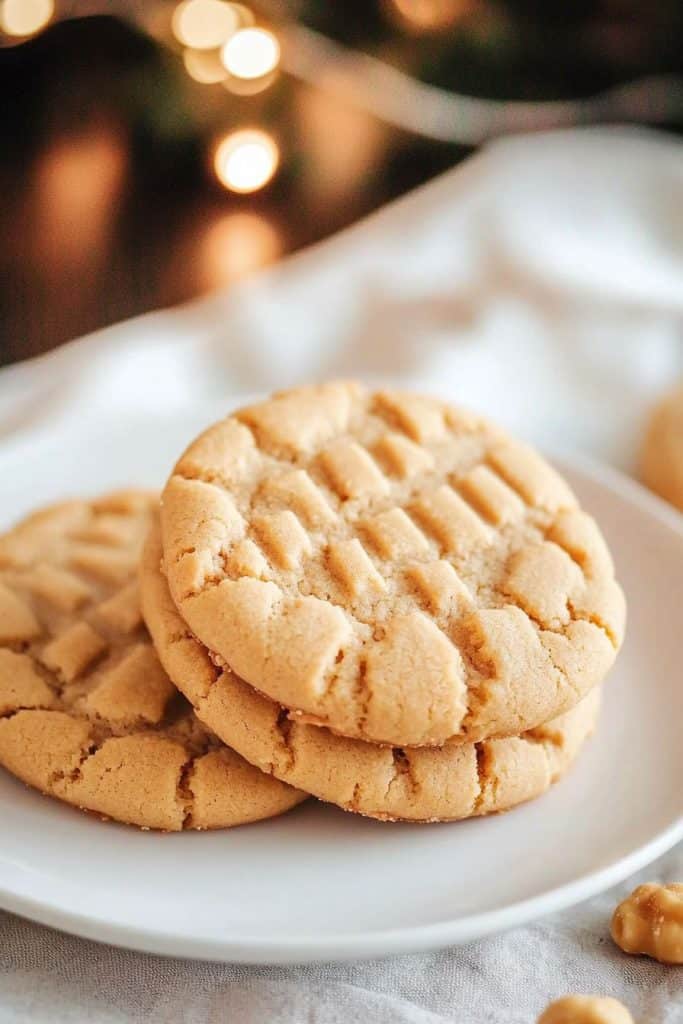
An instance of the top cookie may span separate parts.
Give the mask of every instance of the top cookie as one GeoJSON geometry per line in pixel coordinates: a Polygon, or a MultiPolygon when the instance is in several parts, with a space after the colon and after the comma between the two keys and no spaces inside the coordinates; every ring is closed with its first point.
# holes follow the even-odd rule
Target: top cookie
{"type": "Polygon", "coordinates": [[[217,658],[257,689],[303,717],[349,737],[402,746],[438,745],[452,738],[471,740],[526,731],[571,708],[607,673],[623,636],[624,602],[604,540],[592,519],[580,510],[568,485],[539,455],[481,419],[431,398],[393,392],[370,393],[354,383],[339,382],[280,393],[264,402],[240,410],[203,433],[180,458],[161,498],[165,568],[174,601],[193,632],[217,658]]]}
{"type": "Polygon", "coordinates": [[[641,472],[643,480],[649,487],[683,511],[683,384],[674,391],[669,394],[656,406],[651,415],[641,454],[641,472]]]}

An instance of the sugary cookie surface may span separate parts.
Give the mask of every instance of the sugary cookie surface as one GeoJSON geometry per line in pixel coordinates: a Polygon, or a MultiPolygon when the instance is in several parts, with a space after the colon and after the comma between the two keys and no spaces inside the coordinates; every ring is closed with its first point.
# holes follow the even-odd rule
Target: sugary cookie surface
{"type": "Polygon", "coordinates": [[[664,963],[683,965],[683,883],[672,883],[665,885],[654,883],[639,885],[615,910],[611,924],[611,935],[619,947],[627,953],[647,955],[664,963]]]}
{"type": "Polygon", "coordinates": [[[201,725],[165,674],[142,621],[137,582],[137,562],[156,499],[144,493],[125,492],[97,500],[68,502],[34,515],[0,539],[0,763],[25,782],[65,801],[129,823],[167,829],[221,827],[283,811],[301,798],[294,791],[255,770],[201,725]]]}
{"type": "Polygon", "coordinates": [[[596,687],[574,708],[562,716],[520,736],[449,745],[439,748],[393,748],[342,737],[326,728],[302,722],[235,676],[231,669],[218,670],[205,647],[189,632],[172,599],[161,566],[161,540],[158,528],[152,528],[141,563],[141,599],[145,618],[166,671],[195,707],[197,715],[230,746],[263,771],[352,812],[384,820],[439,821],[482,815],[505,810],[542,794],[568,770],[596,723],[601,689],[596,687]]]}
{"type": "Polygon", "coordinates": [[[287,392],[235,413],[200,436],[179,461],[162,497],[162,528],[166,571],[174,600],[193,633],[222,661],[260,692],[345,736],[397,745],[438,745],[453,737],[470,740],[519,733],[568,710],[605,677],[623,637],[624,603],[602,535],[561,478],[540,456],[483,421],[434,399],[390,392],[370,393],[354,383],[335,383],[287,392]]]}

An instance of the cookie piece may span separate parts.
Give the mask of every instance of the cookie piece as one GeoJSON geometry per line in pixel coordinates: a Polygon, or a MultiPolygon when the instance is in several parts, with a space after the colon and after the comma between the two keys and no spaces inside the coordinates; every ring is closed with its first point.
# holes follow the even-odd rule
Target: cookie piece
{"type": "Polygon", "coordinates": [[[325,727],[303,723],[238,678],[230,669],[217,669],[206,648],[194,637],[176,609],[161,566],[162,552],[160,533],[157,526],[150,533],[140,565],[141,599],[144,616],[161,660],[171,679],[192,703],[199,718],[255,766],[344,809],[382,820],[439,821],[470,817],[505,810],[540,795],[568,769],[596,722],[600,688],[593,689],[578,706],[554,721],[519,736],[468,743],[452,743],[440,748],[390,748],[338,736],[325,727]]]}
{"type": "Polygon", "coordinates": [[[0,539],[0,763],[20,779],[43,792],[77,806],[130,824],[166,830],[220,828],[281,814],[306,796],[254,768],[203,726],[165,674],[142,621],[136,575],[140,548],[158,499],[149,495],[126,491],[96,500],[67,502],[36,513],[0,539]]]}
{"type": "Polygon", "coordinates": [[[665,397],[653,410],[646,432],[641,453],[641,478],[648,487],[683,511],[683,384],[675,390],[665,397]]]}
{"type": "Polygon", "coordinates": [[[623,637],[625,607],[605,542],[593,520],[580,510],[567,484],[539,455],[482,420],[434,399],[396,392],[370,393],[354,383],[335,383],[280,393],[260,404],[241,409],[202,434],[179,459],[162,498],[162,535],[168,580],[174,601],[191,630],[220,661],[272,700],[344,736],[397,746],[440,745],[455,736],[469,740],[520,733],[570,709],[605,677],[623,637]]]}

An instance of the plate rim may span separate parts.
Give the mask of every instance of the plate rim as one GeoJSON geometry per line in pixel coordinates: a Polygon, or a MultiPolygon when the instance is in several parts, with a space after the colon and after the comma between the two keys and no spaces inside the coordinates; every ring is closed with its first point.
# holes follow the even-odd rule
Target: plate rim
{"type": "MultiPolygon", "coordinates": [[[[655,834],[650,840],[605,866],[536,895],[492,910],[428,924],[322,935],[313,933],[267,940],[260,936],[213,938],[185,936],[159,928],[111,922],[60,905],[58,899],[17,894],[0,882],[0,909],[89,940],[156,955],[247,964],[293,965],[377,958],[430,950],[475,940],[522,925],[541,916],[566,909],[612,887],[672,849],[683,837],[683,807],[679,818],[655,834]]],[[[655,519],[683,542],[683,515],[621,471],[579,452],[564,449],[549,452],[551,460],[601,486],[655,519]]],[[[4,857],[0,849],[0,867],[4,857]]]]}
{"type": "Polygon", "coordinates": [[[682,817],[647,843],[604,868],[525,900],[512,903],[498,909],[434,924],[325,936],[311,934],[292,939],[265,940],[261,937],[243,936],[238,939],[211,939],[170,934],[163,930],[108,922],[40,900],[12,894],[0,887],[0,908],[32,921],[86,939],[138,952],[185,959],[257,965],[299,965],[382,958],[445,948],[479,940],[528,923],[543,916],[570,908],[612,887],[666,853],[683,839],[683,821],[682,817]]]}

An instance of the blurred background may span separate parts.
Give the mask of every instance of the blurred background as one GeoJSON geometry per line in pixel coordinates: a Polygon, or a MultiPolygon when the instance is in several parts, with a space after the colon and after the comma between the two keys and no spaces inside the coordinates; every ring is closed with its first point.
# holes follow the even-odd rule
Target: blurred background
{"type": "Polygon", "coordinates": [[[564,4],[538,0],[372,0],[231,3],[226,0],[0,0],[0,74],[3,102],[0,165],[2,249],[0,253],[0,362],[8,363],[40,353],[100,326],[227,285],[299,248],[327,236],[461,160],[477,146],[504,133],[605,122],[643,123],[678,132],[683,128],[683,3],[679,0],[579,0],[564,4]]]}

